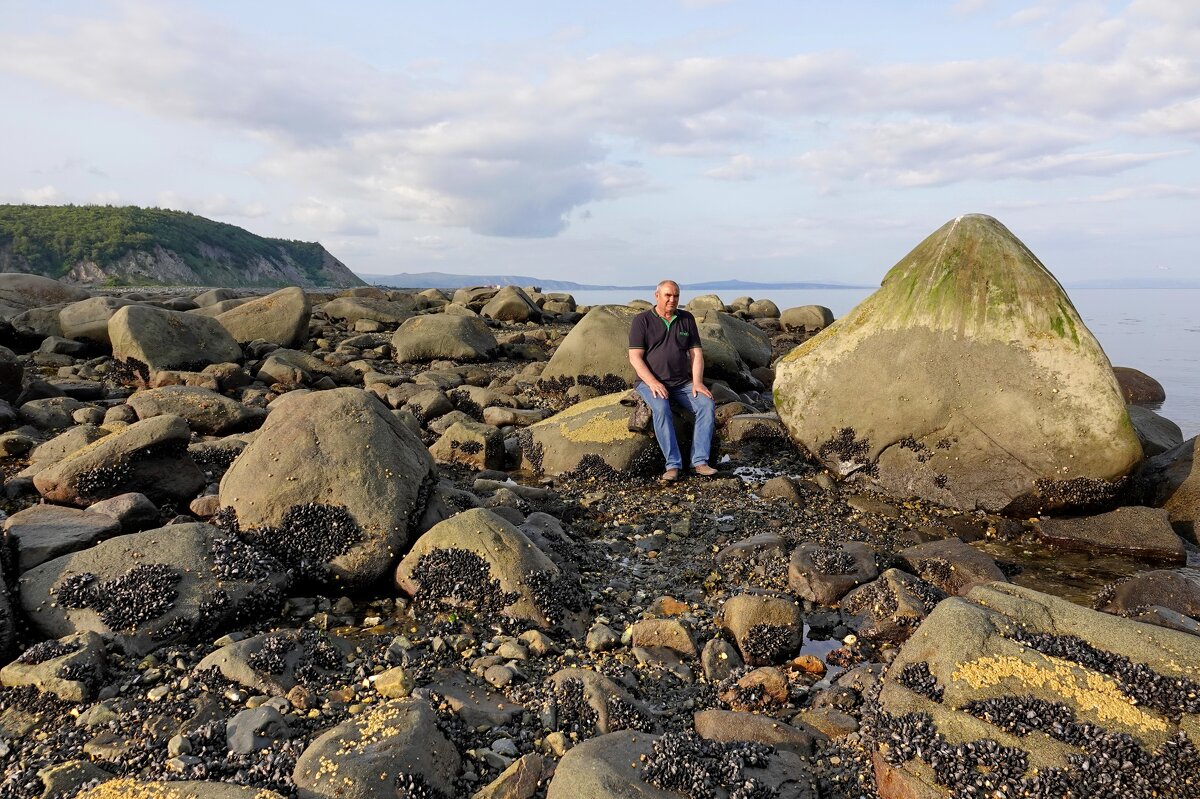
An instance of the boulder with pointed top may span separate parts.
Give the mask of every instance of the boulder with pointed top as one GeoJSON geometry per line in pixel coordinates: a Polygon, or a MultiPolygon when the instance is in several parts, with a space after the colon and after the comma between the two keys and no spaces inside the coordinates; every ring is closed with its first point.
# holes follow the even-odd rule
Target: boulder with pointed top
{"type": "Polygon", "coordinates": [[[794,440],[837,474],[874,483],[896,496],[917,496],[953,507],[1030,515],[1036,511],[1099,502],[1115,493],[1115,484],[1140,462],[1142,453],[1109,361],[1058,283],[1026,246],[994,218],[970,214],[950,221],[905,256],[886,276],[880,289],[840,320],[784,357],[777,365],[774,389],[777,409],[794,440]]]}

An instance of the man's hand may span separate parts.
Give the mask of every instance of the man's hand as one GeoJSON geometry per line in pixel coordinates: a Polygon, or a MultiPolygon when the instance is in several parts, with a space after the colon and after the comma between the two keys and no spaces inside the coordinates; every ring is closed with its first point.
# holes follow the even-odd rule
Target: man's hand
{"type": "Polygon", "coordinates": [[[711,391],[701,382],[693,382],[692,387],[692,397],[696,397],[699,393],[711,399],[713,398],[711,391]]]}
{"type": "Polygon", "coordinates": [[[653,381],[644,381],[651,391],[653,397],[664,399],[668,398],[668,392],[665,386],[659,381],[655,380],[653,381]]]}

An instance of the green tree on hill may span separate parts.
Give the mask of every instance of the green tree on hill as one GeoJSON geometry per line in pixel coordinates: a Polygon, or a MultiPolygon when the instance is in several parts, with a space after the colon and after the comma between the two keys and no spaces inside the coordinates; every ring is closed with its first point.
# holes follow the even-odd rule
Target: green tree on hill
{"type": "Polygon", "coordinates": [[[314,284],[326,282],[322,270],[325,252],[321,244],[260,237],[234,225],[217,222],[186,212],[154,208],[99,206],[56,206],[0,205],[0,246],[11,245],[13,255],[27,264],[30,270],[54,278],[63,277],[80,261],[91,261],[103,268],[132,252],[151,251],[155,246],[177,253],[188,266],[201,275],[244,269],[259,256],[278,263],[288,256],[314,284]],[[210,254],[217,251],[228,253],[228,259],[215,260],[210,254]]]}

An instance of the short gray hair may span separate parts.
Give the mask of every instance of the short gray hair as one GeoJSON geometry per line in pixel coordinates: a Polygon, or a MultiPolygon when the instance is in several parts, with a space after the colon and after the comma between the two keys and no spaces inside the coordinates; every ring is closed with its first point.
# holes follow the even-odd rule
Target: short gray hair
{"type": "Polygon", "coordinates": [[[656,294],[665,285],[670,285],[674,287],[678,293],[680,289],[679,284],[675,281],[670,279],[666,279],[659,282],[656,287],[656,294]]]}

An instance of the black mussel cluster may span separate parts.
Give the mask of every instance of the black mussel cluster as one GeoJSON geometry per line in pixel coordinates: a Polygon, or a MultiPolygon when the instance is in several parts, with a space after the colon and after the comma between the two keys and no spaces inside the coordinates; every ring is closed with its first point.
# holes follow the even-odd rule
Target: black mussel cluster
{"type": "Polygon", "coordinates": [[[441,548],[422,555],[413,571],[413,578],[420,586],[417,597],[419,604],[432,608],[444,605],[469,606],[482,615],[496,615],[519,599],[517,592],[504,592],[498,579],[493,578],[490,567],[481,556],[468,550],[457,548],[441,548]]]}
{"type": "Polygon", "coordinates": [[[95,574],[87,572],[73,575],[60,582],[54,592],[62,605],[73,609],[90,608],[98,613],[105,624],[113,631],[133,631],[141,624],[160,617],[170,610],[178,596],[176,585],[182,576],[176,569],[165,564],[139,564],[114,580],[98,582],[95,574]]]}
{"type": "Polygon", "coordinates": [[[36,665],[80,650],[82,646],[78,641],[60,642],[56,640],[48,640],[34,644],[27,649],[17,658],[17,662],[28,665],[36,665]]]}
{"type": "Polygon", "coordinates": [[[854,557],[838,547],[819,547],[812,552],[810,560],[814,569],[818,572],[825,575],[845,575],[854,573],[857,567],[854,557]]]}
{"type": "Polygon", "coordinates": [[[641,772],[642,780],[658,789],[678,792],[689,799],[711,799],[717,795],[717,788],[723,789],[731,799],[763,799],[776,796],[776,792],[745,773],[745,768],[766,767],[774,753],[773,747],[752,742],[720,742],[703,739],[692,730],[680,732],[668,732],[655,742],[641,772]]]}
{"type": "Polygon", "coordinates": [[[564,679],[559,681],[550,692],[548,699],[549,708],[554,719],[556,729],[565,732],[577,734],[581,739],[592,736],[597,732],[598,714],[586,700],[583,683],[577,679],[564,679]]]}
{"type": "Polygon", "coordinates": [[[902,686],[935,702],[942,702],[944,694],[944,687],[939,684],[936,678],[931,672],[928,664],[925,660],[905,665],[898,675],[897,680],[902,686]]]}
{"type": "Polygon", "coordinates": [[[743,643],[748,661],[758,663],[778,663],[793,655],[797,641],[796,630],[786,625],[757,624],[751,627],[746,634],[743,643]]]}

